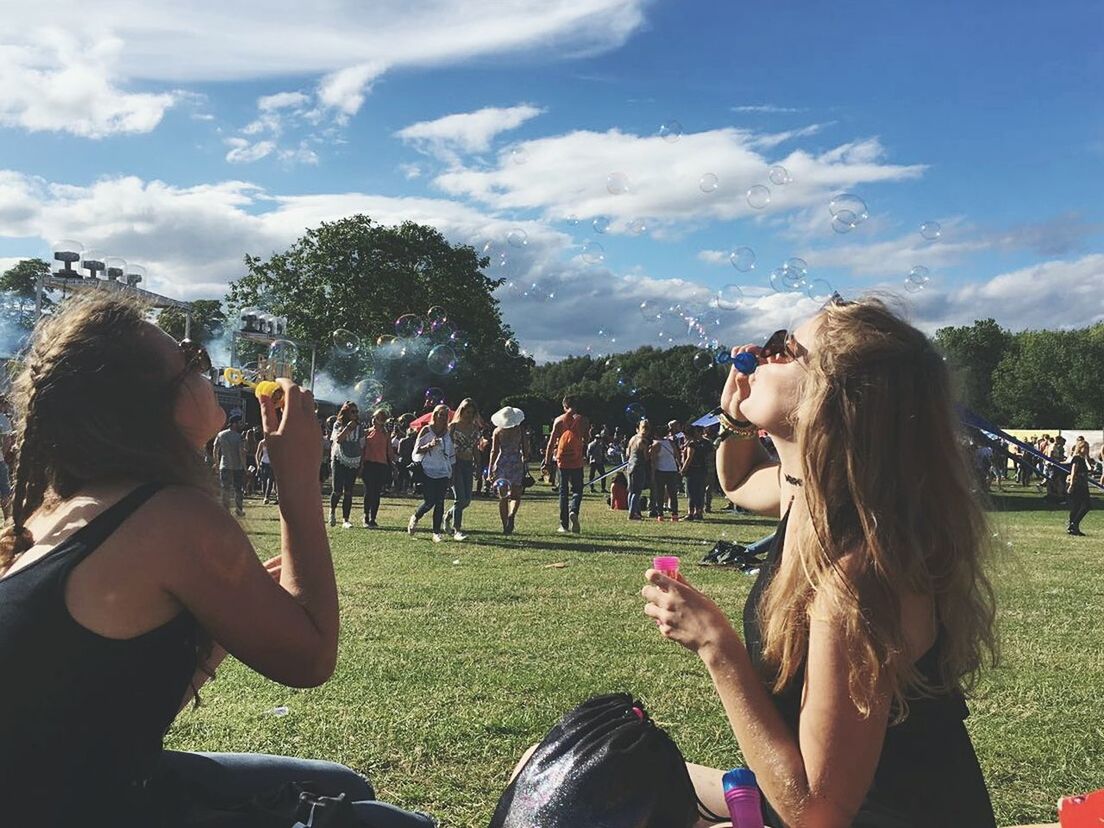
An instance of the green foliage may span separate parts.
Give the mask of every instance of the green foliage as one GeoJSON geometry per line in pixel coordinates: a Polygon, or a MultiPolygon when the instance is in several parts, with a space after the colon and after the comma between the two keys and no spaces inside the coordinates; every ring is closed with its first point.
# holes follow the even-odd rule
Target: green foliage
{"type": "MultiPolygon", "coordinates": [[[[318,365],[341,383],[351,383],[370,375],[383,382],[394,410],[421,410],[421,395],[429,384],[442,387],[450,402],[471,394],[483,410],[493,410],[505,395],[527,387],[531,360],[508,357],[501,343],[513,334],[502,322],[497,300],[491,294],[497,283],[480,270],[488,264],[470,246],[450,244],[436,229],[408,221],[398,227],[381,226],[361,214],[311,228],[287,250],[265,258],[246,256],[246,275],[232,284],[227,301],[232,308],[256,306],[289,319],[289,337],[319,344],[318,365]],[[435,304],[448,310],[450,325],[462,332],[458,368],[445,378],[432,375],[422,361],[398,357],[398,348],[374,348],[378,336],[395,334],[395,319],[408,312],[423,316],[435,304]],[[349,329],[366,343],[354,357],[332,352],[332,333],[339,328],[349,329]]],[[[427,348],[433,342],[422,339],[413,346],[427,348]]]]}
{"type": "Polygon", "coordinates": [[[940,328],[935,335],[935,342],[944,353],[952,370],[957,376],[961,401],[971,409],[988,418],[992,418],[995,413],[992,400],[993,372],[1012,344],[1013,336],[991,319],[977,320],[972,326],[940,328]]]}
{"type": "MultiPolygon", "coordinates": [[[[201,300],[193,300],[191,312],[192,319],[190,335],[192,340],[204,344],[221,337],[225,330],[227,319],[220,300],[201,300]]],[[[157,325],[178,340],[184,338],[186,325],[184,312],[176,308],[165,308],[160,311],[156,320],[157,325]]]]}

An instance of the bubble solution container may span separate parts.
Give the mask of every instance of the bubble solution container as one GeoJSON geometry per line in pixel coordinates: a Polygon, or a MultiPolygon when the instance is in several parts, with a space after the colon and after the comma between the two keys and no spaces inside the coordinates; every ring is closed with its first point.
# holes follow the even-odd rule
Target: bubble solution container
{"type": "Polygon", "coordinates": [[[680,560],[678,556],[656,556],[653,561],[653,568],[661,572],[668,577],[677,580],[679,575],[679,566],[680,560]]]}
{"type": "Polygon", "coordinates": [[[1064,797],[1058,801],[1058,814],[1061,828],[1098,828],[1104,824],[1104,788],[1093,793],[1081,795],[1064,797]]]}
{"type": "Polygon", "coordinates": [[[723,778],[723,791],[733,828],[764,828],[759,793],[754,773],[745,767],[728,771],[723,778]]]}

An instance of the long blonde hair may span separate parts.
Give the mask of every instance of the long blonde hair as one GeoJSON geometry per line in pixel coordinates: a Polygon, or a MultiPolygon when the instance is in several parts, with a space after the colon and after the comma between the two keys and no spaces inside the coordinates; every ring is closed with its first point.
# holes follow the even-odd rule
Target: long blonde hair
{"type": "Polygon", "coordinates": [[[808,648],[810,605],[822,586],[836,597],[834,619],[841,625],[849,656],[849,693],[862,715],[869,715],[883,679],[891,686],[894,715],[898,722],[908,715],[907,696],[971,690],[977,669],[997,657],[994,592],[985,571],[991,534],[961,446],[948,369],[926,336],[894,314],[880,299],[867,299],[860,302],[827,306],[822,313],[794,425],[803,457],[804,494],[810,516],[795,528],[796,566],[783,567],[758,603],[766,678],[778,693],[799,673],[808,648]],[[902,596],[906,591],[932,595],[941,638],[939,677],[935,683],[925,681],[909,657],[901,618],[902,596]],[[839,563],[848,553],[858,553],[845,570],[839,563]]]}

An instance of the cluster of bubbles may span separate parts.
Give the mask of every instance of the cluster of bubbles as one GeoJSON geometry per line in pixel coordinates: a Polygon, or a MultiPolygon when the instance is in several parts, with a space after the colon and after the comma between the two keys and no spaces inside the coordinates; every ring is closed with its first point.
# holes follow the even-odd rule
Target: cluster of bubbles
{"type": "Polygon", "coordinates": [[[832,228],[836,233],[843,234],[848,233],[855,229],[869,218],[868,208],[864,200],[858,196],[850,193],[841,193],[832,198],[829,204],[829,212],[832,217],[832,228]]]}

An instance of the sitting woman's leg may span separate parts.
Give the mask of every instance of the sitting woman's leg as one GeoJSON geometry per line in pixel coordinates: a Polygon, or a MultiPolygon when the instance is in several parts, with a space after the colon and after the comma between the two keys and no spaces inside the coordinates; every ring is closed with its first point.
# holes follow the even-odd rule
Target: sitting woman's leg
{"type": "MultiPolygon", "coordinates": [[[[724,799],[722,784],[724,771],[686,762],[687,768],[697,796],[702,804],[716,815],[721,816],[728,814],[728,807],[724,799]]],[[[694,828],[723,828],[731,823],[725,822],[720,824],[703,819],[699,819],[694,828]]]]}
{"type": "Polygon", "coordinates": [[[386,803],[376,801],[373,787],[365,777],[349,768],[333,762],[259,754],[235,753],[194,753],[165,751],[162,760],[163,771],[179,779],[193,782],[217,796],[229,799],[244,799],[276,789],[288,782],[311,783],[311,788],[322,795],[332,797],[344,793],[366,825],[382,828],[433,828],[435,822],[426,814],[406,811],[386,803]]]}

